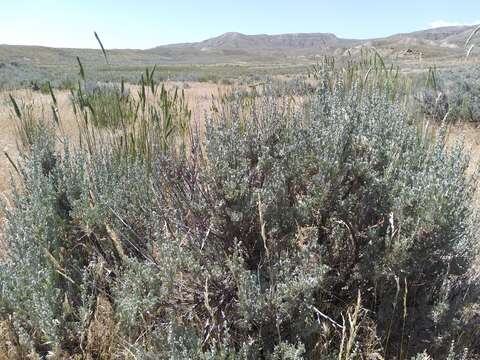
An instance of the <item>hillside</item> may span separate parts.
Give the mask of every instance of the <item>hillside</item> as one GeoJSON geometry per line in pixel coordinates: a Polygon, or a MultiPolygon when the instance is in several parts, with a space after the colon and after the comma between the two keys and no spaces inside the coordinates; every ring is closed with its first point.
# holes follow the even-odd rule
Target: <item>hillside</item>
{"type": "MultiPolygon", "coordinates": [[[[111,63],[117,65],[180,64],[249,63],[301,63],[310,62],[325,54],[336,55],[345,54],[348,50],[353,51],[365,46],[374,46],[380,51],[389,56],[399,57],[408,56],[414,57],[422,55],[426,58],[445,58],[462,56],[464,52],[463,45],[473,28],[465,26],[437,28],[395,35],[383,38],[358,40],[341,38],[329,33],[306,33],[271,35],[248,35],[231,32],[196,43],[171,44],[144,50],[126,49],[108,50],[111,63]]],[[[0,45],[0,66],[8,64],[53,65],[68,65],[74,63],[77,55],[86,63],[101,64],[105,61],[100,50],[92,49],[51,48],[34,46],[0,45]]]]}

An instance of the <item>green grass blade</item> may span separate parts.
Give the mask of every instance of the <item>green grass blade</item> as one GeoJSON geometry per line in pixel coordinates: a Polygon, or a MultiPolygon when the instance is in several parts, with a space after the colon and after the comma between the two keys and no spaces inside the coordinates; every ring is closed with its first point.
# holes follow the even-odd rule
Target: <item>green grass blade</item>
{"type": "Polygon", "coordinates": [[[12,104],[13,105],[16,116],[20,119],[22,118],[22,114],[18,105],[16,101],[10,93],[9,96],[9,97],[12,104]]]}
{"type": "Polygon", "coordinates": [[[18,174],[21,174],[18,168],[13,160],[8,153],[9,152],[4,151],[4,155],[5,155],[9,162],[18,174]]]}
{"type": "Polygon", "coordinates": [[[97,33],[94,30],[94,34],[100,46],[104,56],[105,60],[108,66],[109,64],[110,66],[106,51],[97,33]]]}
{"type": "Polygon", "coordinates": [[[78,56],[76,57],[80,70],[80,74],[81,78],[85,81],[85,74],[84,69],[79,57],[78,56]]]}
{"type": "Polygon", "coordinates": [[[50,83],[51,82],[47,82],[48,89],[50,93],[52,100],[55,106],[57,106],[57,100],[53,92],[53,90],[50,83]]]}

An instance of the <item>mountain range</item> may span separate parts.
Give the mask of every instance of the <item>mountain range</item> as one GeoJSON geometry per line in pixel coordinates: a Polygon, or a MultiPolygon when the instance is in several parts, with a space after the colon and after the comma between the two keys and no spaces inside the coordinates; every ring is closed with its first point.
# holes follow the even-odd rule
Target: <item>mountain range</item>
{"type": "MultiPolygon", "coordinates": [[[[107,49],[110,63],[116,65],[180,64],[257,63],[308,63],[324,55],[339,55],[358,52],[365,47],[375,47],[381,54],[398,59],[437,58],[455,58],[465,55],[464,43],[474,28],[470,26],[452,26],[392,35],[384,38],[366,39],[344,39],[330,33],[301,33],[274,35],[249,35],[231,32],[199,42],[164,45],[145,50],[127,49],[107,49]]],[[[75,63],[77,55],[87,63],[104,63],[102,51],[95,49],[52,48],[36,46],[0,45],[0,64],[64,65],[75,63]]]]}

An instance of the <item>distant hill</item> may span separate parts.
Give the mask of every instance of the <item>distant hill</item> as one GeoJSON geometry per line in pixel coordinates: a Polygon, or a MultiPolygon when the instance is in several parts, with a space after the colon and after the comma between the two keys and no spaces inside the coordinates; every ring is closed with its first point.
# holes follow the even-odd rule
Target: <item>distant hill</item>
{"type": "MultiPolygon", "coordinates": [[[[111,63],[117,65],[182,64],[248,63],[304,63],[311,62],[324,54],[339,55],[349,52],[353,53],[364,47],[372,46],[385,55],[400,58],[413,58],[421,56],[425,58],[452,58],[464,55],[464,43],[474,27],[458,26],[431,29],[402,34],[398,34],[383,38],[358,40],[341,38],[329,33],[307,33],[272,35],[248,35],[232,32],[199,42],[166,45],[144,50],[125,49],[108,50],[111,63]]],[[[33,46],[0,45],[0,66],[7,64],[58,65],[75,64],[77,55],[86,63],[103,64],[104,60],[101,51],[96,49],[83,49],[53,48],[33,46]]]]}
{"type": "Polygon", "coordinates": [[[471,33],[474,27],[470,26],[452,26],[448,27],[444,27],[425,30],[418,31],[410,33],[397,34],[385,39],[396,40],[407,39],[413,39],[430,44],[431,45],[443,46],[447,44],[459,46],[463,46],[465,41],[471,33]]]}
{"type": "Polygon", "coordinates": [[[452,27],[445,27],[425,30],[407,33],[398,34],[381,39],[372,40],[368,42],[375,46],[383,47],[388,46],[398,48],[412,47],[421,48],[428,50],[441,49],[445,48],[461,50],[463,53],[466,40],[474,28],[470,26],[454,26],[452,27]]]}
{"type": "Polygon", "coordinates": [[[359,43],[358,40],[339,39],[336,35],[328,33],[298,33],[292,34],[270,35],[263,34],[255,35],[247,35],[235,32],[227,32],[225,34],[196,43],[167,45],[155,48],[159,49],[172,47],[193,48],[204,50],[223,49],[248,49],[263,50],[268,49],[272,50],[279,49],[297,49],[314,48],[337,47],[344,47],[359,43]]]}

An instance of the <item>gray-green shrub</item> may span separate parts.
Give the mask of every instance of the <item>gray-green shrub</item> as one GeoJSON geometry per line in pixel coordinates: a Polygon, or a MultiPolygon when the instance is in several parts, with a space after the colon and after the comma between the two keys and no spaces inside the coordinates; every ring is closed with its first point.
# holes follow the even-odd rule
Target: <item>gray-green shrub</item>
{"type": "Polygon", "coordinates": [[[234,94],[225,99],[207,121],[205,140],[195,139],[189,152],[179,154],[169,147],[153,146],[147,162],[141,155],[121,159],[108,144],[93,151],[57,151],[37,140],[22,165],[22,186],[12,195],[12,203],[6,207],[5,235],[8,253],[1,265],[0,301],[3,318],[12,317],[23,346],[43,355],[52,350],[85,355],[86,349],[100,349],[101,334],[92,331],[101,298],[107,298],[114,315],[110,356],[96,351],[95,356],[156,358],[243,359],[360,358],[381,354],[387,358],[407,358],[426,349],[444,354],[462,329],[461,309],[468,302],[449,302],[449,282],[462,280],[469,268],[476,245],[470,224],[473,218],[472,200],[476,180],[466,175],[468,158],[460,145],[448,152],[441,131],[436,137],[409,123],[391,91],[358,91],[358,87],[338,79],[306,93],[301,102],[269,85],[251,95],[234,94]],[[356,321],[347,322],[353,306],[356,321]]]}

